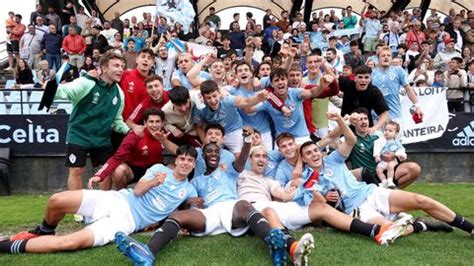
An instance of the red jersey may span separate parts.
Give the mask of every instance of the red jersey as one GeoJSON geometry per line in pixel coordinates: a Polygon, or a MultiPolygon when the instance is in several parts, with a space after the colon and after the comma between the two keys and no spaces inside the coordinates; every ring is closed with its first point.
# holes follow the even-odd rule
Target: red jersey
{"type": "Polygon", "coordinates": [[[124,94],[125,103],[124,108],[122,115],[123,119],[126,120],[137,106],[145,99],[148,97],[144,81],[146,77],[142,76],[137,69],[128,70],[124,71],[121,79],[120,86],[124,94]]]}
{"type": "Polygon", "coordinates": [[[161,142],[152,136],[145,127],[143,137],[139,137],[131,130],[124,139],[120,146],[113,156],[109,158],[105,164],[99,169],[95,175],[100,177],[102,181],[114,171],[120,164],[124,162],[132,166],[136,166],[146,168],[150,167],[155,164],[162,162],[162,156],[163,148],[161,142]]]}
{"type": "Polygon", "coordinates": [[[144,124],[142,123],[143,115],[145,110],[152,107],[161,109],[169,100],[168,91],[164,91],[163,93],[163,97],[162,101],[158,103],[152,100],[149,96],[139,104],[136,107],[133,111],[128,118],[136,124],[144,124]]]}

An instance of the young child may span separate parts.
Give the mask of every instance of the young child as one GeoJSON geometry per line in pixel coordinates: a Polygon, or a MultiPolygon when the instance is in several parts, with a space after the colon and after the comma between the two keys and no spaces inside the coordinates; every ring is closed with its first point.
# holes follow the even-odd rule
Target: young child
{"type": "Polygon", "coordinates": [[[397,158],[401,160],[401,161],[406,160],[406,155],[405,150],[397,136],[400,129],[400,125],[396,122],[390,121],[386,123],[384,133],[382,137],[375,141],[374,146],[373,155],[377,163],[376,172],[382,184],[381,187],[392,189],[397,188],[393,181],[394,179],[394,175],[395,167],[398,163],[397,158]],[[387,175],[384,174],[385,169],[387,171],[387,175]]]}
{"type": "Polygon", "coordinates": [[[432,86],[433,87],[444,87],[444,75],[442,71],[439,70],[434,73],[434,80],[432,86]]]}

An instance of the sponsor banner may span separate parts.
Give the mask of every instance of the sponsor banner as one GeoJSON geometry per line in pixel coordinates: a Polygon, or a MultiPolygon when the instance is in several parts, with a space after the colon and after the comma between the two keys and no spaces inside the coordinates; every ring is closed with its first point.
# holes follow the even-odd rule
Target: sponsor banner
{"type": "Polygon", "coordinates": [[[400,96],[402,115],[402,135],[404,144],[409,144],[434,139],[441,137],[447,128],[449,118],[446,97],[446,88],[421,87],[419,88],[414,88],[416,94],[420,105],[424,114],[423,122],[416,124],[413,119],[412,114],[412,103],[403,88],[400,92],[400,96]]]}
{"type": "Polygon", "coordinates": [[[456,113],[454,114],[449,114],[449,122],[446,130],[443,135],[439,138],[427,141],[405,145],[408,152],[439,152],[443,153],[450,152],[474,152],[474,113],[456,113]]]}
{"type": "Polygon", "coordinates": [[[10,148],[14,156],[27,156],[50,155],[64,155],[66,150],[65,140],[69,115],[0,115],[0,148],[10,148]]]}

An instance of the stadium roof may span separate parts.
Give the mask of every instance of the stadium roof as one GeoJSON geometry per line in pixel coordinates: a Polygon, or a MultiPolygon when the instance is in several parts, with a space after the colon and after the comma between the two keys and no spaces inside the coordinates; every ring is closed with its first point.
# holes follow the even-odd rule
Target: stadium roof
{"type": "MultiPolygon", "coordinates": [[[[248,6],[264,10],[270,8],[277,17],[282,10],[291,10],[294,1],[286,0],[240,0],[236,1],[224,0],[196,0],[198,9],[199,20],[202,21],[208,13],[208,8],[213,6],[217,12],[226,9],[236,7],[243,7],[248,6]]],[[[139,7],[156,5],[156,0],[101,0],[96,2],[97,7],[103,15],[105,19],[113,19],[113,14],[117,11],[122,14],[139,7]]],[[[447,14],[450,8],[454,8],[457,13],[462,9],[474,10],[474,0],[456,0],[452,1],[446,0],[431,0],[430,8],[434,8],[443,13],[447,14]]],[[[363,1],[314,0],[313,6],[313,10],[324,8],[343,8],[350,4],[353,8],[354,12],[360,13],[363,7],[363,1]]],[[[392,5],[391,1],[387,0],[369,0],[370,3],[380,10],[389,10],[392,5]]],[[[407,8],[419,7],[423,0],[413,0],[408,4],[407,8]]]]}

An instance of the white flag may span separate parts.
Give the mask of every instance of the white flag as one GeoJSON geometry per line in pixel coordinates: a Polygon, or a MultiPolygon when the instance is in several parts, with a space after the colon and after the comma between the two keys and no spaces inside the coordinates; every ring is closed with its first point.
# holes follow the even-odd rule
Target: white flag
{"type": "Polygon", "coordinates": [[[192,5],[189,0],[157,0],[156,6],[156,10],[157,16],[161,16],[166,17],[172,27],[174,23],[178,23],[183,26],[183,30],[185,33],[189,32],[190,25],[194,20],[196,14],[192,5]]]}

